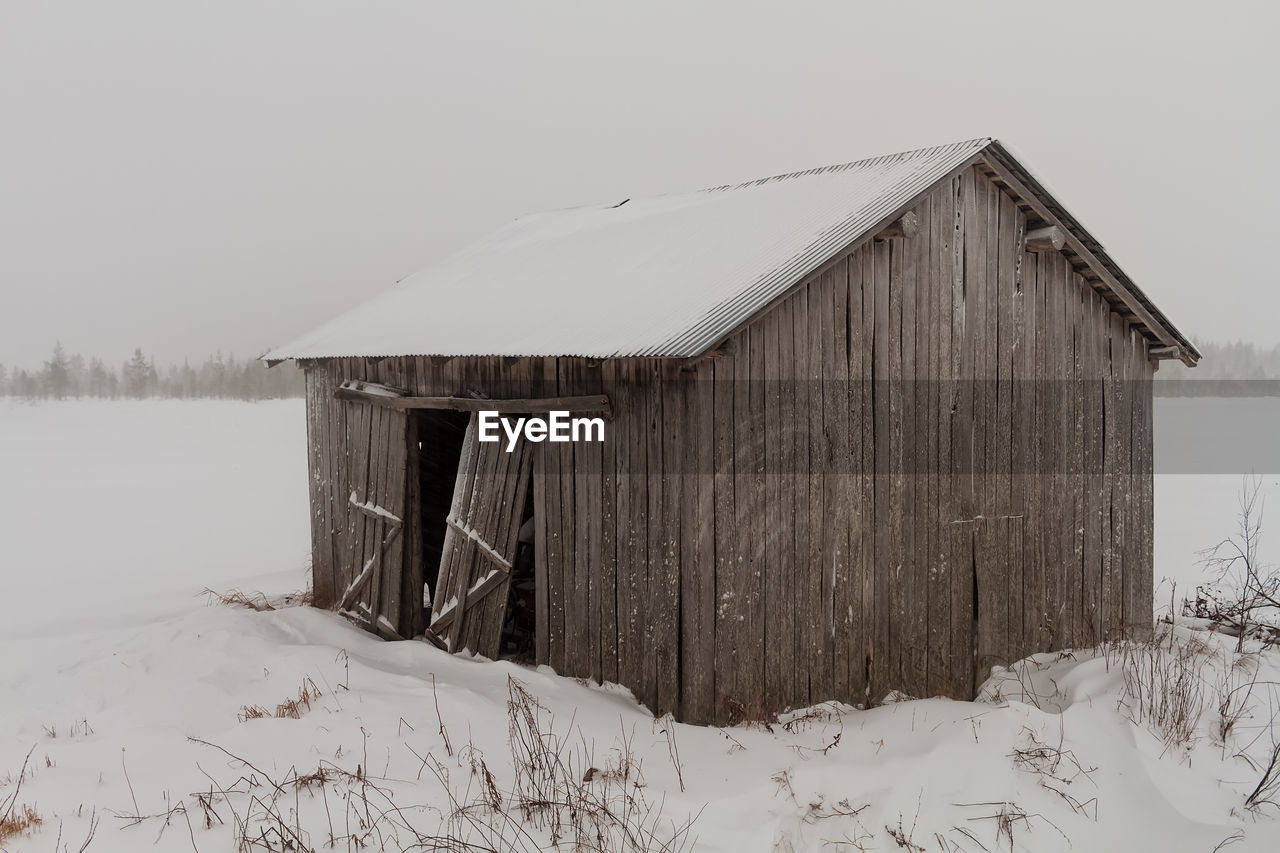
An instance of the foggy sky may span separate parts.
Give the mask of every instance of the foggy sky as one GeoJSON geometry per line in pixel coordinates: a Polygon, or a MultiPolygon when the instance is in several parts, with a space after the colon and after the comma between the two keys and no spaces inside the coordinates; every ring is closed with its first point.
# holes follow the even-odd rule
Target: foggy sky
{"type": "Polygon", "coordinates": [[[120,360],[138,345],[165,361],[202,356],[221,346],[251,356],[290,339],[523,212],[731,182],[985,135],[1007,141],[1186,334],[1280,344],[1272,230],[1280,220],[1276,14],[1264,3],[896,3],[866,10],[851,3],[614,2],[132,2],[0,2],[0,363],[37,365],[59,337],[69,350],[120,360]]]}

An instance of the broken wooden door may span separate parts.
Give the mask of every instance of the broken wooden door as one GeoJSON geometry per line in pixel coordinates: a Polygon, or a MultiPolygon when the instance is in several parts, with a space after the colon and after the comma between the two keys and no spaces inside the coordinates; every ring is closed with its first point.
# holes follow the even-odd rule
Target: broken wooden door
{"type": "Polygon", "coordinates": [[[433,606],[432,632],[446,640],[451,651],[467,649],[494,659],[499,653],[513,563],[529,479],[534,449],[522,436],[508,453],[506,440],[495,442],[478,441],[478,416],[473,413],[465,434],[451,508],[448,518],[433,606]]]}
{"type": "Polygon", "coordinates": [[[344,552],[337,557],[340,594],[336,609],[356,622],[387,639],[402,639],[404,627],[401,609],[401,577],[403,562],[403,539],[401,533],[405,502],[406,422],[405,413],[365,403],[350,404],[345,416],[350,451],[344,490],[346,523],[344,552]]]}

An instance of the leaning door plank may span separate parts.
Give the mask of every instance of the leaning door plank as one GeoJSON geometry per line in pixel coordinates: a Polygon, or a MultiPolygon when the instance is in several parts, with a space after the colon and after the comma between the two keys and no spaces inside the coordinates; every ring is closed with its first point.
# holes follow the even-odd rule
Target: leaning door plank
{"type": "Polygon", "coordinates": [[[447,637],[450,651],[465,648],[494,659],[499,654],[509,583],[533,457],[532,445],[521,439],[509,453],[501,442],[478,441],[478,417],[472,414],[465,436],[442,552],[431,625],[432,631],[447,637]]]}

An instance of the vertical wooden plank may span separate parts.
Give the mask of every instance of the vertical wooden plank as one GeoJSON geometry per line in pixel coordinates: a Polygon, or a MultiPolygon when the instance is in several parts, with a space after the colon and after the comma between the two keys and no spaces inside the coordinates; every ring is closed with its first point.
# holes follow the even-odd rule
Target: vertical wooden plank
{"type": "Polygon", "coordinates": [[[1024,640],[1027,648],[1037,650],[1048,648],[1045,626],[1042,535],[1044,521],[1042,509],[1045,477],[1044,436],[1045,349],[1044,308],[1037,253],[1028,252],[1023,255],[1022,275],[1025,335],[1028,363],[1026,368],[1024,391],[1029,429],[1027,437],[1026,488],[1024,500],[1024,551],[1026,558],[1023,581],[1024,616],[1023,629],[1024,640]]]}
{"type": "MultiPolygon", "coordinates": [[[[1028,317],[1028,308],[1032,305],[1025,282],[1027,258],[1025,248],[1026,221],[1022,212],[1015,207],[1011,324],[1012,344],[1011,348],[1010,395],[1012,440],[1011,445],[1011,482],[1010,513],[1024,519],[1019,531],[1025,532],[1031,512],[1029,493],[1033,480],[1031,443],[1033,439],[1034,377],[1034,352],[1030,339],[1032,327],[1028,317]]],[[[1037,650],[1027,629],[1036,609],[1030,601],[1028,580],[1031,560],[1024,537],[1019,535],[1019,545],[1023,550],[1018,556],[1009,588],[1016,602],[1011,604],[1011,634],[1014,658],[1020,658],[1037,650]]]]}
{"type": "Polygon", "coordinates": [[[1005,514],[998,497],[999,465],[998,451],[1001,422],[997,416],[999,368],[998,339],[1002,300],[999,291],[999,192],[984,175],[978,174],[975,181],[975,210],[977,218],[965,232],[969,247],[966,251],[966,277],[973,276],[971,292],[975,298],[967,301],[974,320],[975,350],[975,379],[973,432],[976,474],[976,518],[973,522],[973,573],[975,611],[975,690],[986,679],[992,664],[999,662],[1003,627],[1007,622],[1007,601],[1002,574],[1003,555],[1000,516],[1005,514]]]}
{"type": "Polygon", "coordinates": [[[329,480],[327,474],[329,458],[326,436],[329,400],[323,399],[321,376],[324,368],[313,365],[306,368],[304,374],[307,429],[309,502],[311,527],[312,561],[311,565],[313,599],[317,607],[329,607],[336,599],[334,569],[331,558],[330,526],[327,521],[329,480]]]}
{"type": "Polygon", "coordinates": [[[1138,540],[1131,549],[1132,559],[1137,576],[1134,610],[1127,618],[1129,630],[1136,639],[1150,639],[1153,629],[1153,500],[1154,496],[1153,441],[1153,405],[1152,390],[1153,368],[1149,358],[1149,344],[1145,339],[1135,338],[1133,377],[1135,383],[1133,392],[1139,404],[1135,422],[1137,426],[1134,447],[1137,504],[1135,522],[1139,531],[1138,540]]]}
{"type": "Polygon", "coordinates": [[[807,676],[793,663],[803,659],[802,623],[807,616],[805,597],[806,588],[795,549],[795,528],[798,522],[796,486],[797,479],[796,450],[796,349],[793,331],[797,300],[792,298],[785,301],[774,313],[773,323],[777,328],[779,360],[774,377],[779,393],[777,467],[775,471],[778,487],[780,528],[777,533],[779,560],[779,607],[783,609],[780,639],[789,650],[785,652],[792,664],[783,663],[781,684],[785,684],[782,707],[801,707],[807,704],[807,676]]]}
{"type": "MultiPolygon", "coordinates": [[[[351,406],[349,431],[346,439],[349,455],[347,474],[348,478],[339,494],[342,505],[349,506],[349,498],[353,492],[360,501],[367,500],[367,473],[371,440],[371,430],[372,406],[361,404],[351,406]]],[[[347,511],[347,550],[340,579],[339,599],[344,595],[346,589],[358,575],[364,563],[364,539],[366,518],[361,512],[347,511]]]]}
{"type": "Polygon", "coordinates": [[[650,483],[648,455],[652,430],[650,404],[654,379],[646,361],[634,360],[627,364],[628,391],[631,413],[628,417],[628,458],[630,515],[633,521],[628,530],[632,556],[629,588],[631,629],[630,652],[625,660],[626,682],[642,702],[652,709],[656,703],[654,692],[656,688],[651,630],[649,622],[649,588],[652,562],[659,559],[657,551],[651,549],[652,526],[657,523],[658,514],[651,514],[649,490],[650,483]]]}
{"type": "Polygon", "coordinates": [[[1060,315],[1055,309],[1056,271],[1059,257],[1042,252],[1037,257],[1037,281],[1041,323],[1037,343],[1038,364],[1041,370],[1038,401],[1041,456],[1040,461],[1040,562],[1038,566],[1043,593],[1042,629],[1046,637],[1044,648],[1061,648],[1060,567],[1058,560],[1058,474],[1060,467],[1057,451],[1057,440],[1060,421],[1058,367],[1058,354],[1061,343],[1060,315]]]}
{"type": "MultiPolygon", "coordinates": [[[[1016,204],[1005,192],[998,192],[999,223],[998,291],[1000,302],[997,335],[999,355],[997,393],[997,440],[998,476],[997,505],[1001,516],[1010,517],[1020,515],[1020,490],[1015,471],[1015,459],[1020,427],[1017,405],[1020,401],[1019,360],[1021,339],[1020,272],[1023,226],[1016,204]]],[[[1009,617],[1004,627],[1004,653],[1007,661],[1017,660],[1024,654],[1022,636],[1023,614],[1023,555],[1010,553],[1006,562],[1008,575],[1004,582],[1009,617]]],[[[1014,544],[1011,539],[1005,543],[1011,548],[1014,544]]]]}
{"type": "Polygon", "coordinates": [[[874,309],[872,333],[872,372],[875,458],[874,500],[873,588],[874,633],[871,645],[871,695],[873,701],[879,702],[893,686],[895,663],[892,632],[893,599],[891,564],[894,558],[893,485],[893,430],[891,404],[891,378],[893,374],[891,324],[894,314],[891,302],[890,248],[886,242],[872,243],[871,262],[871,283],[874,293],[874,309]]]}
{"type": "Polygon", "coordinates": [[[855,489],[861,477],[862,433],[852,433],[851,410],[861,410],[861,353],[862,325],[860,252],[845,257],[823,290],[822,333],[820,340],[823,438],[826,444],[820,524],[811,516],[811,530],[817,533],[832,610],[829,625],[831,695],[857,706],[866,702],[865,685],[860,675],[865,651],[865,634],[860,592],[861,572],[857,560],[860,553],[860,519],[854,509],[855,489]]]}
{"type": "Polygon", "coordinates": [[[615,449],[615,478],[616,610],[617,614],[616,667],[615,679],[624,686],[636,683],[634,666],[637,654],[635,595],[635,574],[643,558],[643,547],[637,555],[637,515],[634,497],[637,489],[633,449],[634,421],[636,408],[633,398],[634,386],[630,360],[613,360],[612,373],[606,377],[606,387],[614,404],[613,420],[607,427],[612,445],[615,449]]]}
{"type": "Polygon", "coordinates": [[[782,357],[779,336],[779,309],[762,319],[765,344],[765,479],[766,494],[763,521],[765,544],[764,582],[765,610],[770,616],[765,628],[766,697],[771,710],[781,710],[791,702],[793,681],[789,662],[794,660],[793,643],[794,613],[791,609],[790,590],[785,587],[783,537],[791,537],[783,513],[782,473],[783,469],[783,415],[781,371],[782,357]]]}
{"type": "Polygon", "coordinates": [[[1117,433],[1122,416],[1118,404],[1115,378],[1116,362],[1119,354],[1110,313],[1105,318],[1104,382],[1103,475],[1101,518],[1102,561],[1101,580],[1101,615],[1099,627],[1102,639],[1110,638],[1115,621],[1116,604],[1120,599],[1121,589],[1113,531],[1114,505],[1114,482],[1117,463],[1118,438],[1117,433]]]}
{"type": "Polygon", "coordinates": [[[963,605],[953,597],[952,610],[952,633],[959,634],[968,645],[952,648],[952,661],[954,669],[952,674],[953,688],[959,695],[972,698],[976,687],[974,677],[978,665],[977,650],[978,639],[975,633],[975,609],[973,601],[977,562],[976,549],[975,520],[953,520],[940,526],[948,542],[948,560],[953,569],[953,595],[957,592],[969,591],[970,599],[963,605]],[[963,674],[958,670],[963,667],[963,674]]]}
{"type": "MultiPolygon", "coordinates": [[[[563,645],[564,673],[578,677],[589,677],[590,670],[588,662],[591,644],[586,636],[588,632],[588,594],[585,565],[586,557],[585,526],[579,519],[585,500],[585,477],[580,477],[576,464],[576,448],[572,443],[562,443],[557,453],[560,482],[563,597],[566,638],[563,645]]],[[[557,358],[557,389],[560,394],[571,395],[575,386],[573,376],[576,360],[571,358],[557,358]]]]}
{"type": "Polygon", "coordinates": [[[1116,434],[1117,448],[1116,455],[1117,469],[1113,487],[1113,519],[1114,559],[1113,568],[1118,574],[1120,583],[1115,612],[1109,628],[1112,636],[1123,637],[1126,629],[1126,614],[1132,612],[1136,595],[1135,573],[1131,569],[1130,561],[1131,541],[1131,501],[1133,482],[1133,458],[1131,444],[1131,425],[1134,418],[1130,369],[1132,364],[1133,328],[1117,316],[1113,315],[1114,334],[1118,343],[1117,374],[1117,400],[1120,422],[1116,434]]]}
{"type": "Polygon", "coordinates": [[[974,173],[972,169],[961,174],[956,184],[956,234],[952,249],[952,374],[956,381],[952,404],[950,439],[953,476],[950,485],[949,513],[943,517],[944,528],[950,540],[949,562],[951,566],[951,655],[953,695],[972,697],[974,664],[974,595],[972,526],[969,522],[976,516],[974,425],[976,372],[975,367],[975,327],[981,322],[976,310],[970,318],[972,302],[967,291],[973,272],[968,257],[971,228],[978,228],[974,173]]]}
{"type": "Polygon", "coordinates": [[[914,593],[910,606],[913,642],[910,652],[914,682],[909,691],[918,696],[932,696],[929,674],[929,624],[928,590],[934,578],[930,539],[933,532],[933,511],[929,487],[936,454],[936,438],[931,424],[936,414],[930,396],[932,384],[930,370],[931,354],[936,336],[931,324],[933,314],[932,293],[932,252],[930,242],[930,219],[932,215],[932,198],[927,198],[917,208],[921,225],[919,234],[909,242],[914,268],[908,295],[915,308],[913,321],[915,358],[910,380],[912,392],[912,446],[908,459],[912,501],[910,526],[913,533],[912,567],[911,572],[914,593]]]}
{"type": "Polygon", "coordinates": [[[1101,459],[1100,444],[1102,404],[1099,393],[1100,385],[1099,331],[1101,300],[1096,291],[1082,282],[1082,319],[1080,340],[1082,348],[1081,389],[1081,407],[1083,414],[1081,476],[1080,485],[1082,492],[1081,628],[1083,633],[1079,641],[1084,645],[1095,645],[1100,637],[1100,497],[1098,485],[1101,459]]]}
{"type": "MultiPolygon", "coordinates": [[[[589,524],[583,514],[593,511],[587,507],[587,477],[584,466],[579,468],[580,455],[575,444],[561,444],[559,456],[561,481],[563,561],[564,583],[565,627],[568,634],[565,643],[565,673],[577,677],[590,678],[590,657],[594,643],[591,637],[592,625],[589,613],[589,590],[586,563],[588,559],[587,533],[589,524]]],[[[575,358],[558,358],[557,363],[557,390],[560,395],[574,395],[579,385],[578,376],[579,360],[575,358]]]]}
{"type": "Polygon", "coordinates": [[[876,581],[883,581],[887,591],[888,615],[888,667],[886,680],[878,692],[905,688],[905,658],[910,641],[909,630],[907,581],[904,570],[906,557],[909,552],[904,512],[908,498],[906,493],[904,408],[906,379],[904,370],[903,269],[906,252],[901,243],[885,243],[888,253],[888,292],[889,310],[887,332],[888,369],[887,382],[888,420],[887,514],[886,547],[878,562],[882,569],[876,581]]]}
{"type": "Polygon", "coordinates": [[[764,697],[764,660],[765,626],[757,616],[762,613],[762,536],[760,518],[763,507],[757,496],[762,492],[760,454],[763,439],[763,404],[758,366],[762,361],[760,324],[754,324],[737,336],[733,362],[732,391],[735,416],[733,422],[733,484],[735,540],[730,617],[734,647],[733,692],[726,697],[726,710],[733,719],[762,705],[764,697]]]}
{"type": "MultiPolygon", "coordinates": [[[[362,473],[352,485],[359,501],[377,502],[377,482],[379,457],[377,451],[377,441],[382,425],[382,410],[378,407],[360,404],[360,408],[364,409],[361,440],[363,444],[359,454],[363,461],[362,473]]],[[[377,535],[380,523],[357,512],[351,512],[352,517],[360,516],[356,523],[358,533],[354,541],[359,546],[352,561],[352,577],[357,576],[373,555],[372,542],[377,535]]],[[[365,605],[371,614],[376,614],[380,601],[380,585],[371,581],[364,595],[365,605]]],[[[376,377],[367,360],[362,360],[363,375],[376,382],[376,377]]]]}
{"type": "MultiPolygon", "coordinates": [[[[816,278],[792,296],[792,339],[794,346],[794,361],[792,373],[793,406],[789,415],[789,428],[794,438],[792,449],[792,465],[788,475],[792,483],[794,518],[792,559],[797,598],[796,636],[797,660],[805,662],[797,677],[796,694],[798,704],[806,705],[829,698],[823,676],[826,663],[824,652],[824,619],[821,594],[823,568],[810,559],[810,508],[814,483],[810,459],[811,415],[814,409],[811,399],[811,373],[810,294],[819,286],[816,278]]],[[[830,279],[829,270],[821,276],[830,279]]]]}
{"type": "MultiPolygon", "coordinates": [[[[466,586],[460,582],[462,542],[453,524],[446,527],[433,609],[435,614],[443,614],[452,609],[454,618],[446,633],[450,650],[456,651],[460,649],[461,630],[462,626],[459,617],[466,603],[459,595],[459,590],[465,590],[466,586]]],[[[448,519],[460,519],[474,474],[474,460],[478,449],[471,429],[466,431],[460,455],[459,473],[450,505],[448,519]]]]}
{"type": "Polygon", "coordinates": [[[696,364],[682,370],[674,376],[667,399],[673,418],[669,417],[664,434],[664,456],[676,487],[666,492],[673,505],[675,560],[675,579],[680,588],[680,607],[677,626],[680,640],[678,649],[679,684],[677,713],[682,720],[706,720],[704,681],[710,674],[703,666],[701,641],[706,629],[699,596],[700,582],[696,553],[696,528],[708,523],[696,515],[699,506],[696,473],[697,428],[692,419],[698,368],[696,364]]]}
{"type": "Polygon", "coordinates": [[[1057,424],[1054,394],[1058,384],[1055,377],[1054,351],[1059,342],[1053,337],[1057,329],[1051,310],[1052,273],[1049,255],[1027,254],[1024,281],[1027,291],[1029,347],[1034,361],[1031,370],[1031,469],[1033,476],[1028,485],[1028,506],[1024,516],[1028,522],[1025,546],[1029,560],[1023,575],[1024,605],[1027,611],[1024,621],[1031,647],[1042,650],[1053,647],[1056,616],[1050,609],[1056,605],[1056,595],[1051,591],[1050,550],[1058,497],[1055,493],[1056,464],[1053,453],[1057,424]]]}
{"type": "Polygon", "coordinates": [[[1064,500],[1060,504],[1068,534],[1064,550],[1064,569],[1065,597],[1070,618],[1071,644],[1080,646],[1085,622],[1083,595],[1084,498],[1081,471],[1083,465],[1084,399],[1082,383],[1083,367],[1083,352],[1084,294],[1078,274],[1067,263],[1064,268],[1064,297],[1067,315],[1063,329],[1068,337],[1066,345],[1063,388],[1064,400],[1063,418],[1067,424],[1062,456],[1064,500]]]}
{"type": "MultiPolygon", "coordinates": [[[[503,479],[493,484],[500,491],[499,514],[491,528],[493,537],[487,541],[510,562],[514,562],[521,519],[529,485],[534,444],[522,440],[511,452],[501,451],[503,455],[509,457],[506,475],[503,479]]],[[[495,660],[501,651],[502,634],[506,617],[510,579],[508,574],[505,581],[484,599],[482,611],[476,609],[472,611],[479,630],[477,645],[478,653],[495,660]]],[[[482,559],[478,577],[496,570],[492,563],[482,559]]]]}
{"type": "Polygon", "coordinates": [[[751,325],[750,357],[749,406],[752,413],[750,447],[751,494],[748,501],[749,515],[737,519],[740,534],[751,526],[751,563],[748,623],[751,627],[751,647],[755,654],[748,667],[748,683],[756,685],[756,690],[745,703],[748,710],[760,715],[768,706],[768,647],[776,638],[776,630],[769,624],[766,586],[768,582],[767,566],[768,508],[767,410],[770,391],[766,366],[768,362],[764,323],[751,325]]]}
{"type": "MultiPolygon", "coordinates": [[[[386,472],[382,489],[382,506],[402,520],[406,518],[407,432],[407,413],[393,411],[387,421],[384,439],[386,472]]],[[[384,588],[381,612],[391,629],[401,636],[412,636],[411,629],[413,618],[411,604],[403,599],[406,546],[407,541],[403,529],[382,552],[384,588]]],[[[384,539],[387,528],[383,525],[384,539]]]]}
{"type": "Polygon", "coordinates": [[[352,422],[358,411],[358,406],[338,405],[332,394],[343,378],[343,365],[341,361],[327,362],[324,395],[329,400],[327,425],[330,465],[330,481],[326,496],[327,510],[332,538],[331,557],[335,580],[335,601],[341,597],[353,577],[349,571],[350,527],[347,497],[354,455],[351,443],[353,432],[352,422]]]}
{"type": "Polygon", "coordinates": [[[715,696],[714,721],[719,724],[729,723],[733,713],[731,703],[737,701],[739,660],[737,645],[745,615],[742,605],[743,586],[738,585],[741,567],[735,508],[737,475],[735,467],[736,441],[741,434],[738,425],[739,418],[735,405],[737,364],[742,357],[745,335],[734,338],[732,357],[711,360],[712,380],[712,421],[716,427],[709,430],[713,443],[715,641],[714,658],[715,673],[714,684],[715,696]]]}
{"type": "Polygon", "coordinates": [[[679,713],[681,677],[680,668],[680,626],[681,604],[682,534],[686,528],[685,511],[684,474],[680,473],[685,442],[684,395],[686,387],[680,376],[663,369],[661,395],[662,418],[656,424],[661,453],[660,482],[660,558],[656,566],[656,582],[653,586],[651,619],[654,623],[657,672],[657,713],[679,713]]]}
{"type": "MultiPolygon", "coordinates": [[[[514,561],[516,539],[522,519],[528,479],[531,443],[522,441],[510,452],[506,451],[505,444],[488,446],[486,456],[493,458],[491,479],[478,485],[487,492],[488,510],[482,527],[476,527],[492,547],[510,561],[514,561]]],[[[468,630],[473,632],[476,652],[490,658],[496,658],[501,650],[502,628],[506,618],[510,579],[481,601],[468,616],[468,630]]],[[[483,386],[490,394],[519,395],[526,393],[520,362],[508,359],[485,359],[482,376],[483,386]]],[[[482,556],[476,564],[473,582],[477,582],[496,568],[482,556]]]]}
{"type": "MultiPolygon", "coordinates": [[[[619,627],[621,616],[618,606],[619,583],[618,578],[617,513],[619,499],[618,470],[619,439],[615,429],[616,421],[606,423],[604,441],[599,447],[600,461],[600,564],[598,570],[601,581],[600,679],[607,682],[617,682],[619,669],[619,627]]],[[[616,395],[618,364],[617,360],[609,360],[601,365],[600,389],[614,399],[616,395]]]]}
{"type": "Polygon", "coordinates": [[[533,477],[532,482],[534,509],[535,605],[535,662],[539,665],[553,666],[550,653],[550,602],[549,597],[551,582],[548,576],[549,562],[547,553],[551,528],[548,523],[548,481],[546,444],[539,443],[533,452],[533,477]]]}
{"type": "Polygon", "coordinates": [[[990,339],[993,335],[994,302],[990,293],[991,275],[994,265],[988,251],[988,241],[990,209],[990,184],[984,176],[975,173],[973,182],[972,203],[966,209],[965,254],[966,308],[968,314],[968,327],[973,338],[973,358],[972,362],[973,396],[972,418],[970,422],[973,451],[973,470],[974,516],[994,514],[995,509],[991,494],[992,484],[989,443],[993,419],[989,414],[993,359],[990,339]]]}
{"type": "Polygon", "coordinates": [[[874,245],[867,245],[858,251],[850,268],[850,287],[848,299],[849,335],[849,369],[851,384],[856,377],[856,393],[851,393],[849,412],[849,454],[855,461],[855,477],[846,493],[841,495],[853,521],[849,547],[852,578],[856,585],[853,596],[855,620],[850,665],[850,686],[868,708],[882,697],[873,696],[873,656],[877,651],[876,571],[877,517],[876,504],[880,443],[879,423],[877,413],[876,341],[875,330],[878,313],[874,245]]]}
{"type": "Polygon", "coordinates": [[[548,652],[550,664],[558,673],[569,674],[572,668],[569,646],[571,639],[567,633],[570,622],[573,576],[572,571],[572,538],[565,535],[572,521],[572,475],[566,476],[566,445],[543,442],[541,451],[546,477],[546,545],[548,585],[548,652]]]}
{"type": "Polygon", "coordinates": [[[716,499],[716,432],[723,432],[716,418],[716,366],[710,359],[699,367],[694,409],[690,416],[695,432],[695,441],[698,446],[698,529],[695,554],[698,567],[700,610],[703,614],[704,635],[701,659],[708,674],[705,690],[703,719],[709,722],[716,719],[716,611],[719,604],[716,586],[716,526],[719,522],[716,499]]]}
{"type": "Polygon", "coordinates": [[[946,509],[943,490],[949,477],[950,455],[949,436],[944,432],[949,426],[950,394],[949,371],[951,352],[951,304],[949,259],[954,229],[952,206],[954,197],[949,182],[932,193],[929,205],[929,270],[927,278],[928,336],[931,341],[927,371],[929,412],[926,429],[929,436],[928,502],[920,523],[928,528],[929,581],[927,587],[928,617],[928,695],[948,695],[951,689],[950,634],[951,576],[946,539],[942,534],[946,509]]]}
{"type": "MultiPolygon", "coordinates": [[[[535,545],[535,653],[538,664],[557,667],[562,656],[560,645],[564,635],[555,633],[556,621],[563,625],[563,612],[559,605],[559,517],[558,462],[547,443],[541,443],[534,449],[533,470],[535,545]]],[[[531,364],[533,393],[544,395],[555,391],[555,359],[537,359],[531,364]]]]}
{"type": "Polygon", "coordinates": [[[1045,591],[1048,620],[1052,633],[1052,648],[1062,648],[1070,644],[1069,633],[1070,615],[1066,606],[1063,548],[1064,536],[1069,532],[1068,523],[1064,525],[1062,507],[1065,434],[1067,429],[1064,411],[1064,349],[1068,343],[1064,330],[1065,312],[1063,269],[1064,259],[1058,254],[1041,255],[1043,273],[1042,280],[1045,301],[1046,415],[1046,491],[1043,505],[1045,518],[1045,591]]]}
{"type": "Polygon", "coordinates": [[[1005,651],[1006,639],[1005,634],[1009,614],[1006,588],[1009,556],[1007,530],[1010,520],[1006,517],[982,517],[973,521],[974,577],[977,605],[976,628],[975,687],[979,687],[988,677],[992,666],[1006,663],[1005,651]]]}
{"type": "Polygon", "coordinates": [[[906,511],[910,514],[911,548],[909,563],[910,584],[914,592],[908,603],[908,613],[911,620],[911,645],[908,652],[910,678],[908,692],[918,696],[930,696],[929,661],[928,587],[933,579],[930,541],[933,527],[929,480],[936,452],[936,440],[930,426],[935,413],[930,400],[931,379],[929,369],[935,334],[930,324],[932,315],[931,252],[929,225],[932,201],[928,198],[916,208],[922,226],[917,237],[904,241],[908,250],[908,267],[904,272],[905,298],[912,308],[909,324],[904,307],[904,340],[909,326],[914,355],[908,377],[910,416],[907,453],[905,459],[911,502],[906,511]]]}
{"type": "MultiPolygon", "coordinates": [[[[580,582],[586,587],[586,659],[582,675],[598,682],[603,680],[602,658],[604,651],[604,630],[605,603],[614,593],[610,590],[605,594],[603,560],[603,528],[605,520],[603,509],[603,449],[600,443],[583,442],[573,444],[575,460],[575,476],[578,482],[577,501],[575,515],[579,542],[583,543],[580,559],[575,561],[579,568],[580,582]]],[[[574,388],[580,393],[599,393],[602,389],[599,362],[578,359],[576,363],[574,388]]]]}
{"type": "MultiPolygon", "coordinates": [[[[381,407],[371,405],[372,416],[367,483],[367,488],[360,499],[384,508],[386,482],[388,471],[388,458],[387,439],[392,412],[381,407]]],[[[385,522],[366,518],[364,554],[360,566],[373,559],[379,563],[379,570],[369,585],[369,616],[375,623],[383,613],[388,566],[383,559],[381,544],[385,537],[385,522]]],[[[374,382],[381,378],[374,372],[374,382]]]]}
{"type": "Polygon", "coordinates": [[[898,625],[895,635],[899,650],[897,688],[910,695],[921,696],[924,689],[922,673],[925,640],[921,632],[920,609],[916,605],[916,591],[922,587],[922,579],[917,576],[915,505],[914,486],[915,482],[916,438],[920,431],[915,419],[916,355],[915,315],[916,301],[916,239],[899,239],[892,242],[891,251],[896,258],[899,321],[894,328],[899,353],[898,370],[891,385],[891,395],[896,398],[898,412],[894,434],[898,443],[894,487],[899,505],[895,512],[898,526],[895,540],[897,551],[895,588],[901,590],[894,615],[898,625]]]}
{"type": "Polygon", "coordinates": [[[833,670],[836,627],[835,566],[831,555],[823,550],[826,533],[826,501],[829,487],[844,471],[836,469],[832,450],[834,425],[825,421],[830,399],[840,392],[823,384],[824,368],[834,360],[833,295],[836,280],[845,278],[847,261],[843,258],[809,286],[806,327],[799,333],[809,339],[805,384],[806,406],[800,417],[807,417],[808,457],[805,463],[808,492],[807,520],[808,524],[804,572],[814,579],[812,613],[807,620],[814,660],[810,675],[810,695],[816,700],[831,698],[847,701],[847,683],[836,686],[833,670]]]}
{"type": "Polygon", "coordinates": [[[666,407],[670,384],[661,372],[658,362],[649,362],[647,368],[649,380],[648,444],[649,512],[648,609],[645,627],[649,657],[646,663],[646,693],[651,696],[651,708],[657,713],[677,710],[678,703],[678,683],[676,679],[678,637],[678,585],[672,590],[669,580],[679,561],[672,538],[679,533],[673,514],[673,501],[665,493],[671,485],[665,468],[664,425],[673,414],[666,407]]]}
{"type": "Polygon", "coordinates": [[[714,360],[706,359],[699,363],[685,383],[686,405],[685,497],[684,528],[686,535],[682,537],[682,579],[687,581],[681,593],[682,669],[681,706],[685,722],[704,723],[714,719],[716,700],[716,591],[715,526],[718,520],[715,501],[714,436],[717,427],[713,416],[714,360]]]}

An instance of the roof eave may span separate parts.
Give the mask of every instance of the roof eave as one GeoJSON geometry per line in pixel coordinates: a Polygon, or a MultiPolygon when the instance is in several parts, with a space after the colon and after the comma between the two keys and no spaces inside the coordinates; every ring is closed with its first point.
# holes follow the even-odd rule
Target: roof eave
{"type": "Polygon", "coordinates": [[[1078,220],[997,140],[993,140],[984,148],[980,159],[998,175],[1007,190],[1033,209],[1047,222],[1063,229],[1068,234],[1068,246],[1132,314],[1131,320],[1144,329],[1147,336],[1161,346],[1176,348],[1177,357],[1189,367],[1194,367],[1201,357],[1196,347],[1155,305],[1078,220]]]}

